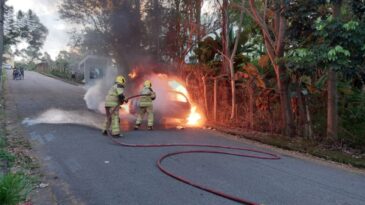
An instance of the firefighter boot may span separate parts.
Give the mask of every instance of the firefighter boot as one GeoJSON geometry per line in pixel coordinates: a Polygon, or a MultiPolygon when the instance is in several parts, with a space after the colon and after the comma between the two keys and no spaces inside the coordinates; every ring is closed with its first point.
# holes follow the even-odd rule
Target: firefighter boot
{"type": "Polygon", "coordinates": [[[114,138],[121,138],[125,136],[121,133],[120,134],[114,135],[111,136],[114,138]]]}
{"type": "Polygon", "coordinates": [[[134,128],[134,130],[138,130],[140,126],[140,124],[136,124],[134,128]]]}

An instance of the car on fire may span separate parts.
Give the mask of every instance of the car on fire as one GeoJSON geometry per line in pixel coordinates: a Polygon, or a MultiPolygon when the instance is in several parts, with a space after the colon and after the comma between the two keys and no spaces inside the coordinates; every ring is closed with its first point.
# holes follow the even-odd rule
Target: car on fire
{"type": "MultiPolygon", "coordinates": [[[[155,106],[154,112],[155,116],[155,118],[157,121],[169,119],[174,119],[181,120],[181,122],[185,123],[189,116],[190,112],[192,106],[187,96],[183,93],[178,91],[172,90],[168,90],[165,95],[161,96],[160,97],[157,93],[157,98],[164,98],[162,99],[156,99],[156,103],[162,102],[163,104],[164,109],[160,109],[160,107],[155,106]]],[[[139,99],[135,98],[130,100],[129,105],[129,113],[133,115],[137,115],[138,113],[138,107],[139,99]]]]}

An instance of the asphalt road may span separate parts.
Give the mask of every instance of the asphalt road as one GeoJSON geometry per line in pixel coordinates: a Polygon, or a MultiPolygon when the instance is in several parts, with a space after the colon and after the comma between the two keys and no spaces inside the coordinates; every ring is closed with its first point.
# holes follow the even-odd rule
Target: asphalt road
{"type": "MultiPolygon", "coordinates": [[[[95,128],[73,124],[40,124],[31,126],[24,125],[25,129],[30,140],[36,144],[34,148],[38,153],[45,169],[57,176],[57,180],[66,184],[70,192],[85,204],[96,205],[197,205],[227,205],[236,203],[181,183],[161,173],[156,166],[156,160],[162,155],[172,151],[186,150],[195,148],[127,148],[114,145],[95,128]]],[[[365,205],[365,176],[311,160],[304,160],[289,156],[280,155],[283,159],[274,161],[205,154],[188,154],[170,158],[163,164],[178,174],[202,184],[211,186],[227,193],[266,205],[309,205],[365,205]]],[[[26,118],[33,119],[43,112],[53,108],[80,113],[87,113],[83,99],[84,91],[82,87],[72,85],[32,72],[25,72],[25,80],[20,81],[8,80],[8,91],[17,108],[17,113],[20,121],[26,118]]],[[[238,146],[242,147],[255,148],[255,146],[231,140],[216,132],[207,130],[189,129],[182,131],[171,129],[159,129],[152,132],[142,131],[126,131],[126,141],[137,143],[199,143],[238,146]]],[[[97,122],[102,121],[102,116],[89,113],[75,115],[71,121],[88,121],[90,117],[97,122]]],[[[66,196],[61,189],[54,188],[57,198],[58,204],[71,204],[70,195],[66,196]]]]}

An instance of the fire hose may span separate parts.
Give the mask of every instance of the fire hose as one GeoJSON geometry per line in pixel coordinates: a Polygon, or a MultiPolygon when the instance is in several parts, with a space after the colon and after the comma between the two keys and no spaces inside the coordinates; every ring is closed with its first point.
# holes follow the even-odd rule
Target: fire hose
{"type": "Polygon", "coordinates": [[[110,135],[110,130],[109,130],[111,122],[111,117],[114,112],[116,112],[123,103],[127,103],[129,100],[140,97],[145,96],[149,96],[149,94],[141,94],[137,95],[131,96],[125,99],[124,102],[123,102],[117,106],[112,109],[109,115],[108,117],[107,115],[108,120],[107,118],[107,124],[106,128],[107,126],[106,132],[107,130],[108,135],[110,135]]]}
{"type": "MultiPolygon", "coordinates": [[[[201,153],[210,154],[217,154],[235,156],[242,157],[259,159],[268,160],[277,160],[281,159],[278,155],[271,153],[263,151],[247,148],[243,148],[228,146],[224,146],[208,144],[186,144],[182,143],[164,144],[132,144],[120,141],[115,139],[111,137],[110,133],[108,132],[110,138],[114,144],[124,147],[137,148],[147,148],[170,147],[196,147],[215,148],[229,150],[231,151],[206,150],[202,149],[197,150],[179,151],[168,153],[160,157],[157,161],[157,166],[162,173],[188,185],[192,186],[199,189],[216,195],[239,203],[249,205],[258,205],[258,203],[251,201],[247,199],[234,196],[230,194],[226,193],[207,186],[202,185],[186,178],[177,175],[163,166],[163,161],[171,157],[179,155],[188,154],[197,154],[201,153]],[[258,154],[260,155],[248,154],[241,154],[232,151],[245,151],[258,154]]],[[[130,99],[137,97],[144,96],[142,95],[138,95],[127,98],[130,99]]]]}

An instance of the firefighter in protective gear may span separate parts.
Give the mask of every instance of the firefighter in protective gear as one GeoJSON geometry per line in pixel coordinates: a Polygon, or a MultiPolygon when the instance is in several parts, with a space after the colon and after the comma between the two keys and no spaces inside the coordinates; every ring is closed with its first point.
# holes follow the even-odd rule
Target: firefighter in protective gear
{"type": "Polygon", "coordinates": [[[135,130],[139,129],[139,128],[141,125],[144,115],[147,113],[148,129],[151,130],[153,129],[154,118],[153,107],[153,100],[157,99],[156,98],[156,95],[154,91],[152,89],[152,85],[151,81],[148,80],[144,82],[144,87],[141,92],[141,95],[144,95],[140,98],[139,105],[139,112],[137,118],[136,124],[135,126],[135,130]]]}
{"type": "Polygon", "coordinates": [[[114,137],[122,137],[123,135],[121,134],[120,127],[119,111],[120,105],[121,105],[125,102],[124,89],[125,84],[126,80],[123,76],[120,75],[115,78],[115,83],[109,91],[106,97],[105,101],[106,117],[106,121],[104,127],[103,131],[102,129],[103,134],[108,134],[108,131],[114,137]]]}

